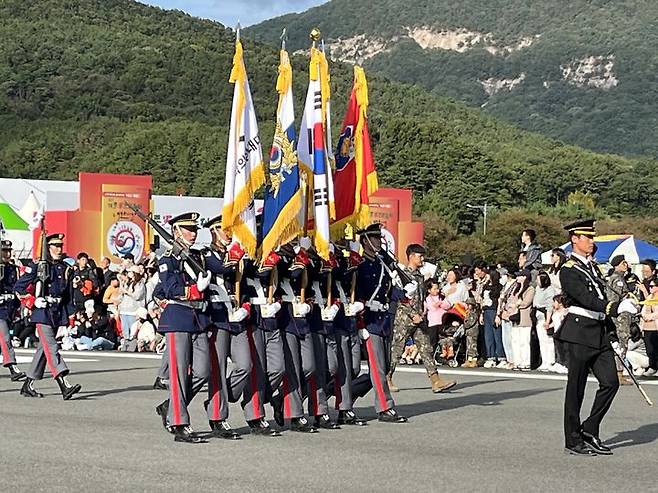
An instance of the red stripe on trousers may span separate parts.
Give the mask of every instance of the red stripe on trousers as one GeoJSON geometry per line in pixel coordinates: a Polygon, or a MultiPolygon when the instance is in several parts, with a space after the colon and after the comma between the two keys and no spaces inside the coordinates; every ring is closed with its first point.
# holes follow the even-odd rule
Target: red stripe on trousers
{"type": "Polygon", "coordinates": [[[180,397],[179,399],[180,390],[179,385],[180,385],[178,373],[176,353],[175,334],[173,333],[167,333],[167,342],[169,349],[170,388],[171,397],[170,402],[173,412],[173,426],[181,426],[180,397]]]}
{"type": "MultiPolygon", "coordinates": [[[[252,368],[250,374],[250,382],[252,394],[251,398],[252,402],[252,408],[253,414],[259,418],[265,417],[260,412],[260,397],[258,383],[257,366],[258,356],[253,335],[253,327],[247,327],[247,333],[252,361],[252,368]]],[[[263,378],[267,378],[265,374],[263,378]]]]}
{"type": "Polygon", "coordinates": [[[210,356],[211,372],[209,385],[211,398],[210,397],[211,415],[212,420],[217,421],[221,419],[220,412],[221,396],[219,382],[219,362],[216,347],[216,340],[217,334],[213,333],[210,338],[210,356]]]}
{"type": "Polygon", "coordinates": [[[368,354],[368,358],[370,370],[370,374],[373,380],[374,385],[377,396],[378,397],[383,411],[388,410],[388,406],[380,377],[377,368],[372,341],[369,337],[366,341],[366,345],[368,354]]]}
{"type": "Polygon", "coordinates": [[[319,409],[317,395],[318,387],[317,389],[316,375],[314,374],[309,377],[308,382],[309,388],[310,386],[309,393],[309,399],[311,404],[312,412],[313,416],[317,416],[319,413],[319,409]]]}
{"type": "Polygon", "coordinates": [[[282,384],[283,394],[284,416],[286,418],[291,418],[290,391],[288,379],[287,375],[284,375],[282,384]]]}
{"type": "Polygon", "coordinates": [[[46,358],[47,364],[53,378],[56,378],[58,375],[56,371],[56,368],[51,360],[49,347],[45,337],[44,336],[43,328],[42,324],[37,324],[36,328],[42,345],[42,350],[46,358]]]}
{"type": "Polygon", "coordinates": [[[3,358],[3,365],[7,366],[8,364],[9,366],[9,349],[6,341],[3,334],[0,334],[0,344],[2,352],[3,358]]]}

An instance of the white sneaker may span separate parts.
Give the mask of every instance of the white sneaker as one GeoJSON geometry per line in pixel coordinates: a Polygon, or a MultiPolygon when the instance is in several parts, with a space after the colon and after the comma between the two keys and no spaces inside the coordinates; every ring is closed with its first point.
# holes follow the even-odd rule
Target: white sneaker
{"type": "Polygon", "coordinates": [[[550,367],[551,366],[543,363],[535,370],[542,372],[546,372],[549,371],[550,367]]]}
{"type": "Polygon", "coordinates": [[[633,374],[636,376],[641,376],[645,375],[646,370],[643,368],[636,368],[635,370],[634,368],[633,374]]]}
{"type": "Polygon", "coordinates": [[[558,363],[554,364],[553,367],[552,371],[553,371],[558,374],[568,374],[568,368],[558,363]]]}
{"type": "Polygon", "coordinates": [[[492,368],[496,367],[496,363],[495,360],[491,359],[487,359],[484,364],[483,367],[486,368],[492,368]]]}
{"type": "Polygon", "coordinates": [[[496,368],[501,369],[507,369],[507,361],[505,360],[501,360],[496,366],[496,368]]]}
{"type": "Polygon", "coordinates": [[[644,376],[655,376],[657,372],[656,370],[651,368],[647,368],[644,372],[644,376]]]}

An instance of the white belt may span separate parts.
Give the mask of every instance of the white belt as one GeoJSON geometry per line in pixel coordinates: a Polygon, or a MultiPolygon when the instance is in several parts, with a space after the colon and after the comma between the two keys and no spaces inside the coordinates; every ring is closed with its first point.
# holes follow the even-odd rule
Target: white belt
{"type": "Polygon", "coordinates": [[[171,300],[167,300],[167,304],[181,306],[193,309],[204,311],[207,307],[207,303],[204,301],[185,301],[171,300]]]}
{"type": "Polygon", "coordinates": [[[601,321],[605,319],[606,316],[605,313],[596,311],[589,310],[584,308],[575,306],[568,307],[568,313],[576,315],[580,315],[588,318],[601,321]]]}
{"type": "Polygon", "coordinates": [[[264,297],[253,297],[255,298],[250,298],[250,303],[253,305],[263,305],[268,304],[268,299],[264,297]]]}
{"type": "Polygon", "coordinates": [[[365,303],[365,305],[370,311],[375,312],[384,312],[388,311],[388,304],[383,304],[374,300],[370,300],[365,303]]]}
{"type": "Polygon", "coordinates": [[[298,301],[296,296],[284,295],[281,297],[282,301],[287,302],[294,303],[298,301]]]}
{"type": "Polygon", "coordinates": [[[214,294],[210,296],[210,301],[214,303],[231,303],[232,301],[230,297],[219,294],[214,294]]]}

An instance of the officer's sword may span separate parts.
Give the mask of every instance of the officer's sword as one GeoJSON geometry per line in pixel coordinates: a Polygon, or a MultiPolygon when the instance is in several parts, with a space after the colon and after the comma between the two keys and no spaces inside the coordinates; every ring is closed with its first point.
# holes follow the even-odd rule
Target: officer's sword
{"type": "Polygon", "coordinates": [[[649,406],[653,407],[653,403],[644,390],[633,373],[632,369],[627,366],[623,358],[613,349],[615,355],[622,366],[627,372],[638,389],[649,406]]]}

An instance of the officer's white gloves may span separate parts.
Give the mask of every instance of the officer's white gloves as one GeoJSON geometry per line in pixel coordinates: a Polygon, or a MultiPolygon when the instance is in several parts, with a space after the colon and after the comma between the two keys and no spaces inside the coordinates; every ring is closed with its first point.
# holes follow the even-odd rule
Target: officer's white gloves
{"type": "Polygon", "coordinates": [[[365,329],[360,329],[358,332],[358,334],[361,340],[367,340],[370,336],[370,334],[367,329],[363,328],[365,329]]]}
{"type": "Polygon", "coordinates": [[[46,300],[42,297],[39,297],[35,299],[34,303],[34,307],[38,308],[39,309],[45,309],[47,306],[48,305],[46,300]]]}
{"type": "Polygon", "coordinates": [[[249,313],[246,309],[241,307],[233,312],[231,314],[229,318],[230,323],[231,322],[241,322],[246,319],[249,315],[249,313]]]}
{"type": "Polygon", "coordinates": [[[333,321],[338,313],[339,312],[339,308],[336,304],[331,306],[322,308],[321,314],[323,322],[324,321],[333,321]]]}
{"type": "Polygon", "coordinates": [[[199,273],[197,279],[196,286],[199,292],[202,292],[206,290],[209,286],[211,282],[212,274],[208,271],[207,270],[204,276],[204,273],[199,273]]]}
{"type": "Polygon", "coordinates": [[[619,305],[617,311],[619,314],[624,313],[628,313],[632,315],[636,315],[639,311],[636,302],[631,298],[625,298],[619,305]]]}
{"type": "Polygon", "coordinates": [[[436,271],[437,273],[438,266],[432,263],[428,262],[424,262],[420,269],[419,269],[421,274],[422,274],[424,279],[427,280],[436,276],[436,271]]]}
{"type": "Polygon", "coordinates": [[[281,308],[281,304],[279,302],[275,302],[270,304],[261,305],[261,314],[263,318],[274,318],[281,308]]]}
{"type": "Polygon", "coordinates": [[[415,294],[418,288],[418,283],[416,282],[412,282],[410,283],[409,283],[404,286],[404,290],[407,297],[408,298],[412,298],[415,294]]]}
{"type": "Polygon", "coordinates": [[[618,341],[614,341],[611,345],[614,351],[620,356],[622,356],[621,346],[620,345],[618,341]]]}
{"type": "Polygon", "coordinates": [[[311,309],[310,305],[306,303],[294,303],[293,306],[293,312],[294,316],[299,318],[304,317],[310,313],[311,309]]]}
{"type": "Polygon", "coordinates": [[[364,310],[365,306],[362,302],[357,301],[353,303],[349,303],[345,305],[345,312],[346,316],[355,316],[359,313],[364,310]]]}

